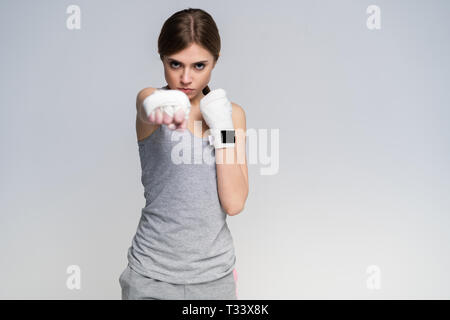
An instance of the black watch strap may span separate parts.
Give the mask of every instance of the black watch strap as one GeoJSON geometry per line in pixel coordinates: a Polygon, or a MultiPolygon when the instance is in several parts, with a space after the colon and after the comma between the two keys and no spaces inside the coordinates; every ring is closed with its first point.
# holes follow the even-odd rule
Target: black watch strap
{"type": "Polygon", "coordinates": [[[235,143],[235,130],[221,130],[221,142],[224,143],[235,143]]]}

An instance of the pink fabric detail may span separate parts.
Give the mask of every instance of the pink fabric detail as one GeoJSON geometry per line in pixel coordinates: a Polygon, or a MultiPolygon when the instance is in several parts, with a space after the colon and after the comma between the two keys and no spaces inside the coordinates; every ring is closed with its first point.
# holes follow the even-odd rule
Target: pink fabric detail
{"type": "Polygon", "coordinates": [[[238,275],[237,277],[237,272],[235,268],[233,270],[233,274],[236,287],[236,297],[238,300],[238,296],[237,283],[237,279],[238,275]]]}

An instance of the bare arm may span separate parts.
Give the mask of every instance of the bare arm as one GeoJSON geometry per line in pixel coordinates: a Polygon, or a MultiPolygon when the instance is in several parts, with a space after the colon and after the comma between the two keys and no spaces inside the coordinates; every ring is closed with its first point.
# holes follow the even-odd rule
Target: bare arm
{"type": "Polygon", "coordinates": [[[156,124],[150,122],[146,115],[145,109],[143,107],[142,103],[146,97],[153,93],[157,89],[149,87],[150,88],[145,88],[140,91],[137,95],[136,102],[136,132],[138,141],[143,139],[149,136],[157,128],[156,124]]]}
{"type": "Polygon", "coordinates": [[[152,94],[156,89],[151,87],[150,87],[142,89],[137,96],[136,101],[137,119],[143,122],[143,123],[147,123],[150,124],[142,104],[145,98],[152,94]]]}
{"type": "Polygon", "coordinates": [[[216,167],[218,183],[218,191],[221,204],[225,211],[231,216],[238,214],[243,210],[249,192],[248,175],[248,168],[247,168],[245,147],[246,143],[246,119],[244,110],[239,105],[233,104],[232,117],[236,135],[236,142],[234,148],[221,148],[215,150],[216,160],[216,167]]]}

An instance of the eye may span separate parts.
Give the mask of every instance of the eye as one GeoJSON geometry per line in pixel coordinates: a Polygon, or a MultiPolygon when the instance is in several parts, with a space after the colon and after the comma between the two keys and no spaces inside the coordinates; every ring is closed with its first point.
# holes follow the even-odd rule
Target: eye
{"type": "Polygon", "coordinates": [[[199,65],[203,67],[200,69],[199,70],[205,69],[204,68],[205,65],[203,63],[199,63],[197,64],[196,65],[196,66],[200,66],[199,65]]]}
{"type": "MultiPolygon", "coordinates": [[[[171,63],[170,61],[170,66],[175,69],[178,69],[179,63],[174,61],[172,61],[171,63]],[[178,65],[176,66],[173,65],[178,65]]],[[[205,65],[204,63],[197,63],[196,66],[200,66],[203,68],[197,68],[197,70],[203,70],[205,65]]]]}

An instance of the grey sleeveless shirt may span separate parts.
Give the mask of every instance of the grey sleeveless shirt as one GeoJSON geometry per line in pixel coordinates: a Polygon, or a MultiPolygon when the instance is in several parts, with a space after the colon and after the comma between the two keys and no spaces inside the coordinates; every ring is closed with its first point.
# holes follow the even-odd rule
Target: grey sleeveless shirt
{"type": "Polygon", "coordinates": [[[139,153],[142,171],[141,181],[144,187],[145,206],[141,211],[141,218],[127,255],[129,264],[132,269],[144,276],[174,284],[192,284],[211,281],[224,277],[233,271],[236,260],[232,235],[226,222],[227,215],[221,206],[218,194],[214,146],[210,145],[208,139],[195,136],[187,129],[180,131],[171,130],[163,123],[148,137],[138,142],[139,153]]]}

